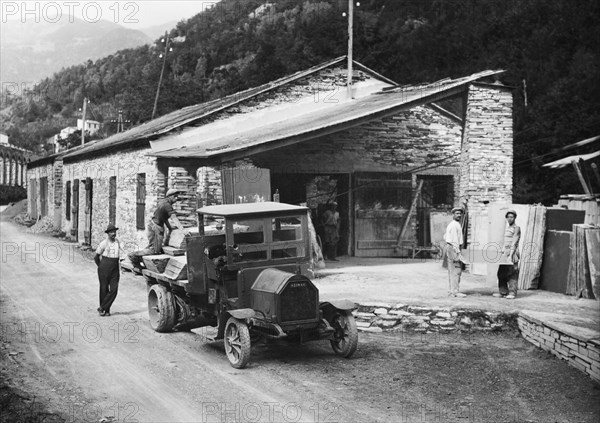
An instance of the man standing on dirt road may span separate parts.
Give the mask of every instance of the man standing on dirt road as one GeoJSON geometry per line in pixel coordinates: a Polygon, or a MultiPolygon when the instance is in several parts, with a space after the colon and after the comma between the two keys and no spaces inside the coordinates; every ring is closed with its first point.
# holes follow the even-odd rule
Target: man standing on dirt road
{"type": "Polygon", "coordinates": [[[499,292],[493,294],[494,297],[510,299],[516,299],[518,283],[518,274],[519,254],[518,249],[521,233],[520,227],[515,224],[517,214],[515,210],[508,210],[505,216],[507,222],[504,239],[502,262],[509,262],[512,264],[500,264],[497,272],[499,292]]]}
{"type": "Polygon", "coordinates": [[[99,306],[97,310],[101,316],[110,316],[110,309],[117,296],[120,276],[120,266],[119,262],[123,251],[119,241],[116,237],[117,228],[113,224],[109,224],[106,230],[107,238],[101,242],[96,250],[94,260],[98,268],[99,287],[99,306]]]}
{"type": "Polygon", "coordinates": [[[176,213],[172,206],[175,202],[179,200],[179,190],[169,189],[166,194],[166,198],[160,202],[151,219],[147,225],[146,231],[149,244],[145,249],[132,252],[128,256],[134,268],[140,269],[141,265],[142,257],[146,255],[161,254],[164,240],[164,226],[166,226],[170,233],[173,229],[183,228],[176,215],[176,213]],[[175,224],[174,228],[169,224],[169,218],[172,218],[175,224]]]}
{"type": "Polygon", "coordinates": [[[463,215],[463,209],[459,207],[454,207],[451,212],[453,219],[448,225],[444,236],[444,240],[446,243],[446,252],[448,260],[449,290],[449,296],[454,297],[464,297],[467,295],[459,292],[459,288],[462,271],[463,259],[460,251],[460,247],[463,243],[463,237],[462,228],[460,222],[463,215]]]}

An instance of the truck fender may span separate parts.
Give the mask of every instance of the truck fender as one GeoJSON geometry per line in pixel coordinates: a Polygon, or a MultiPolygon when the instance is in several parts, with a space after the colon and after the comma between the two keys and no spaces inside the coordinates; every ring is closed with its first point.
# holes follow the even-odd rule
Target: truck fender
{"type": "Polygon", "coordinates": [[[327,308],[332,307],[339,310],[348,310],[346,311],[357,309],[357,305],[353,302],[348,300],[343,299],[345,300],[335,300],[323,302],[320,303],[319,308],[323,310],[327,308]]]}
{"type": "Polygon", "coordinates": [[[256,314],[254,310],[249,308],[248,308],[243,309],[229,310],[226,312],[231,315],[233,317],[237,319],[245,319],[255,317],[256,314]]]}

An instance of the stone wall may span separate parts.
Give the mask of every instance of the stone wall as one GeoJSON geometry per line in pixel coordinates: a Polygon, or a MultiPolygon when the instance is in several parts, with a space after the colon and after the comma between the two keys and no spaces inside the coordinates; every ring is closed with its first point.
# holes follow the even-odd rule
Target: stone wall
{"type": "Polygon", "coordinates": [[[485,209],[483,201],[496,202],[512,202],[513,164],[513,103],[512,92],[508,87],[486,84],[472,84],[468,90],[466,118],[462,144],[460,176],[460,203],[468,199],[469,211],[476,213],[485,209]]]}
{"type": "Polygon", "coordinates": [[[257,166],[269,168],[276,173],[313,173],[319,174],[361,172],[413,172],[425,174],[455,175],[458,168],[458,159],[457,154],[460,150],[462,129],[461,125],[427,107],[419,106],[392,116],[380,119],[337,133],[254,156],[253,161],[257,166]],[[453,156],[457,159],[447,161],[445,166],[433,162],[448,158],[453,156]]]}
{"type": "Polygon", "coordinates": [[[527,313],[521,312],[517,320],[519,328],[523,337],[530,342],[540,348],[550,353],[589,376],[594,380],[600,383],[600,341],[595,333],[592,338],[584,336],[579,333],[569,333],[558,325],[554,325],[548,322],[543,322],[527,313]]]}
{"type": "MultiPolygon", "coordinates": [[[[64,163],[63,180],[63,186],[68,181],[79,180],[78,242],[83,244],[85,227],[85,211],[86,200],[85,179],[89,177],[93,182],[92,197],[92,248],[96,247],[101,240],[105,238],[105,231],[109,217],[109,178],[115,175],[117,186],[115,226],[119,227],[118,236],[127,252],[146,247],[147,241],[145,230],[136,229],[136,205],[137,175],[143,172],[146,176],[145,223],[149,220],[160,199],[164,198],[166,187],[166,177],[157,167],[156,158],[147,156],[148,149],[130,149],[115,153],[71,163],[64,163]]],[[[74,223],[63,216],[62,229],[69,234],[74,223]]],[[[64,207],[66,192],[63,188],[62,203],[64,207]]]]}
{"type": "Polygon", "coordinates": [[[516,328],[516,314],[509,314],[494,312],[488,312],[480,310],[466,310],[436,307],[411,306],[404,304],[370,303],[362,303],[353,313],[357,321],[358,330],[369,332],[398,331],[409,331],[426,333],[439,332],[469,331],[473,330],[490,331],[498,331],[516,328]]]}

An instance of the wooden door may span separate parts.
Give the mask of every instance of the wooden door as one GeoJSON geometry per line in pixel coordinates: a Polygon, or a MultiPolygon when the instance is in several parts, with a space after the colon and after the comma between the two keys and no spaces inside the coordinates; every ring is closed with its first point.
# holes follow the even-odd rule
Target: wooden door
{"type": "Polygon", "coordinates": [[[79,180],[74,180],[72,187],[72,207],[71,211],[72,215],[72,224],[71,235],[75,237],[75,240],[78,240],[78,226],[79,220],[78,222],[79,212],[79,180]]]}
{"type": "MultiPolygon", "coordinates": [[[[412,194],[412,183],[410,175],[390,173],[359,173],[355,175],[354,194],[355,226],[355,255],[364,257],[387,256],[396,256],[403,254],[403,250],[395,247],[398,243],[398,237],[401,231],[411,206],[412,194]]],[[[403,238],[410,241],[412,231],[408,231],[403,238]]]]}
{"type": "Polygon", "coordinates": [[[117,191],[116,176],[109,177],[109,223],[115,225],[116,225],[116,201],[117,191]]]}
{"type": "Polygon", "coordinates": [[[38,217],[38,211],[37,202],[38,198],[37,185],[37,180],[31,177],[30,181],[29,186],[31,197],[31,217],[35,219],[39,218],[38,217]]]}
{"type": "Polygon", "coordinates": [[[42,217],[47,216],[48,214],[48,182],[47,177],[41,177],[40,180],[40,213],[42,217]]]}
{"type": "Polygon", "coordinates": [[[86,178],[85,183],[85,207],[84,214],[85,212],[84,231],[84,244],[91,245],[92,229],[92,205],[93,189],[92,191],[93,182],[91,178],[86,178]]]}

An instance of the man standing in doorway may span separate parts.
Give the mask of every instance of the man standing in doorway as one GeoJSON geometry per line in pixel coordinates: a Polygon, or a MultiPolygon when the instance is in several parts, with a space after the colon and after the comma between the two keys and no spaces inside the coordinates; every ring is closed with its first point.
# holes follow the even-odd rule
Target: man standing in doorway
{"type": "Polygon", "coordinates": [[[521,232],[520,227],[515,224],[517,214],[515,210],[508,210],[505,216],[507,223],[505,231],[502,260],[504,263],[508,262],[511,264],[500,264],[497,275],[499,292],[493,294],[494,297],[510,299],[516,298],[518,285],[518,274],[519,254],[518,249],[521,232]]]}
{"type": "Polygon", "coordinates": [[[339,261],[336,259],[337,251],[337,244],[339,240],[339,212],[337,212],[337,202],[332,202],[327,205],[327,209],[320,218],[324,228],[324,237],[323,241],[324,245],[324,258],[331,261],[339,261]]]}
{"type": "Polygon", "coordinates": [[[463,244],[463,234],[460,222],[464,212],[462,208],[456,207],[451,210],[453,220],[448,225],[444,236],[444,240],[446,243],[446,250],[448,266],[449,284],[449,296],[456,297],[464,297],[467,295],[458,291],[462,272],[463,260],[460,250],[461,245],[463,244]]]}
{"type": "Polygon", "coordinates": [[[132,263],[134,268],[141,268],[142,257],[146,255],[153,255],[161,253],[164,240],[164,226],[166,226],[170,233],[173,229],[183,228],[177,217],[172,205],[179,200],[179,195],[180,191],[173,189],[169,189],[166,194],[166,198],[161,201],[147,225],[146,231],[148,239],[148,245],[145,249],[132,252],[128,256],[132,263]],[[175,225],[173,228],[169,222],[169,218],[173,219],[175,225]]]}

